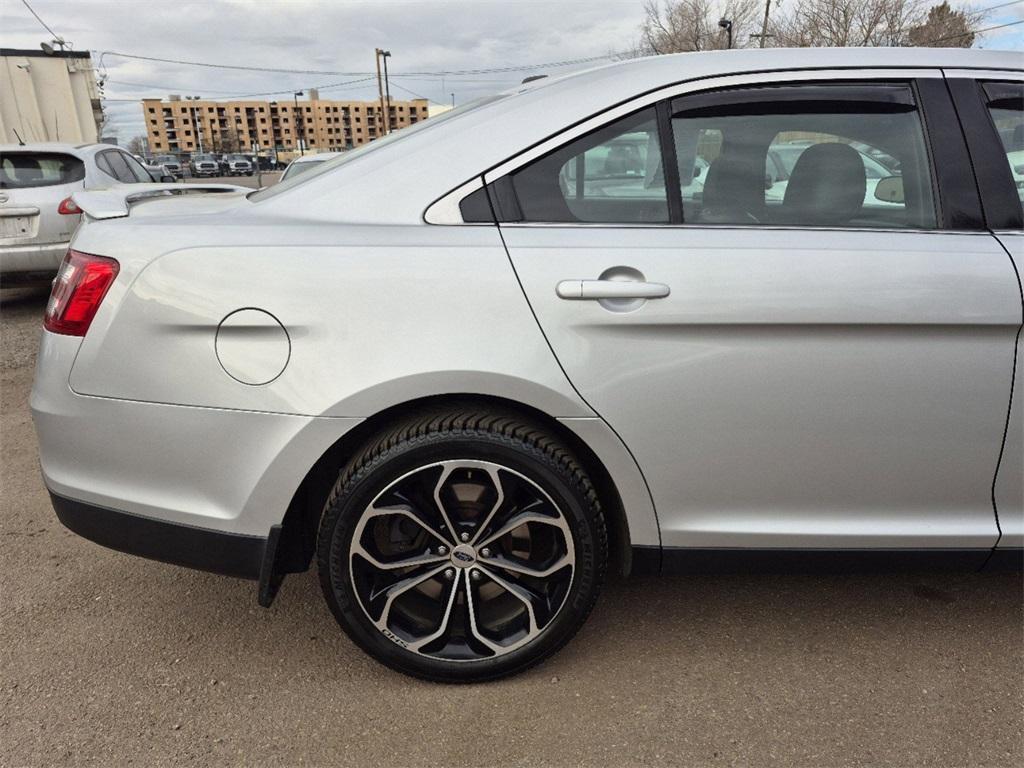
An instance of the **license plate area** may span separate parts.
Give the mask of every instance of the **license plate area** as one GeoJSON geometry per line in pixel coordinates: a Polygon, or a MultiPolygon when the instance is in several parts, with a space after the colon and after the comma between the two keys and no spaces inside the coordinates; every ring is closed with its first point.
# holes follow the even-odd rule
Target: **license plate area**
{"type": "Polygon", "coordinates": [[[18,216],[0,215],[0,239],[23,239],[32,238],[37,235],[39,214],[18,216]]]}

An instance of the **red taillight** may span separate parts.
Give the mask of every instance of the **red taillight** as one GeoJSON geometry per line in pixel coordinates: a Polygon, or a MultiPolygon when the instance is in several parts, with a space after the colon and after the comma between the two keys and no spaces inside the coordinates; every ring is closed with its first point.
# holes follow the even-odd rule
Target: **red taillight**
{"type": "Polygon", "coordinates": [[[67,197],[61,201],[58,207],[58,213],[62,215],[74,215],[81,214],[82,212],[81,208],[75,203],[71,197],[67,197]]]}
{"type": "Polygon", "coordinates": [[[73,250],[69,250],[55,279],[45,316],[44,327],[54,333],[84,337],[103,299],[119,270],[118,262],[110,258],[81,253],[73,250]]]}

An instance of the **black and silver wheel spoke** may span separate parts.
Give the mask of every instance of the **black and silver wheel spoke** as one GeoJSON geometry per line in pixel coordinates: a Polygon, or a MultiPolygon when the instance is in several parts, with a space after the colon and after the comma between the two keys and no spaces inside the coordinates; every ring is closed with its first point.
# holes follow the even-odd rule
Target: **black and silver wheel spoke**
{"type": "Polygon", "coordinates": [[[480,558],[480,564],[494,568],[536,578],[544,578],[556,573],[560,570],[573,565],[573,559],[568,555],[563,555],[545,567],[537,567],[507,558],[480,558]]]}
{"type": "Polygon", "coordinates": [[[437,629],[433,632],[406,645],[410,650],[419,651],[426,646],[436,641],[443,636],[449,631],[454,607],[460,590],[459,580],[452,580],[450,588],[448,598],[445,604],[445,608],[437,629]]]}
{"type": "Polygon", "coordinates": [[[399,580],[385,590],[378,591],[370,595],[371,602],[376,602],[383,599],[379,617],[374,622],[379,628],[384,629],[388,628],[392,606],[397,599],[410,590],[426,581],[435,577],[442,573],[445,567],[441,566],[422,573],[399,580]]]}
{"type": "Polygon", "coordinates": [[[379,494],[364,512],[354,531],[349,556],[349,568],[358,601],[369,619],[387,637],[411,652],[447,661],[472,661],[502,655],[525,645],[542,633],[563,606],[575,573],[575,554],[570,527],[554,501],[534,481],[511,469],[494,463],[475,460],[451,460],[428,465],[403,475],[379,494]]]}

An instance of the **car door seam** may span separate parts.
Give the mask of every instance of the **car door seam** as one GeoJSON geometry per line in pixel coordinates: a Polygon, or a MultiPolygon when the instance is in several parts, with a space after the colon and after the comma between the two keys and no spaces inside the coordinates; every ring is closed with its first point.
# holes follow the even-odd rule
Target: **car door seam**
{"type": "Polygon", "coordinates": [[[995,516],[998,534],[996,542],[992,549],[993,554],[998,547],[1003,535],[1000,522],[996,497],[996,488],[1008,437],[1013,405],[1013,397],[1016,386],[1016,369],[1022,330],[1024,330],[1024,285],[1019,271],[1011,253],[994,231],[989,230],[991,235],[1006,254],[1014,271],[1021,299],[1021,322],[1014,337],[1010,387],[1003,437],[1001,442],[991,486],[991,495],[993,510],[995,516]]]}
{"type": "Polygon", "coordinates": [[[528,294],[519,275],[504,237],[501,226],[496,222],[495,226],[500,238],[512,271],[519,286],[531,314],[556,363],[569,385],[581,400],[612,432],[626,451],[635,465],[643,481],[654,514],[658,537],[658,547],[662,548],[662,530],[656,504],[649,483],[643,470],[632,450],[613,425],[608,422],[598,410],[591,405],[579,390],[566,371],[533,307],[528,294]]]}

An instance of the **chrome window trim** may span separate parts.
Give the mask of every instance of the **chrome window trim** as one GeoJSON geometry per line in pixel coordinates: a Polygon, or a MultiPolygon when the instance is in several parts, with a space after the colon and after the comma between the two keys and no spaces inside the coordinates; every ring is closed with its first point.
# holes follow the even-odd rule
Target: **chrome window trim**
{"type": "Polygon", "coordinates": [[[1024,70],[995,70],[973,69],[944,69],[942,71],[947,78],[954,79],[958,78],[979,80],[983,81],[998,80],[1007,80],[1024,81],[1024,70]]]}
{"type": "MultiPolygon", "coordinates": [[[[465,184],[444,195],[427,208],[423,218],[427,223],[450,224],[464,224],[459,206],[463,198],[483,185],[491,183],[544,155],[577,138],[636,111],[664,100],[707,90],[780,82],[795,83],[814,82],[824,80],[943,79],[943,70],[936,68],[840,68],[816,70],[776,70],[758,73],[715,76],[676,83],[642,95],[597,114],[543,141],[484,172],[473,180],[483,183],[470,188],[465,184]]],[[[546,222],[521,222],[517,223],[502,223],[502,226],[593,226],[596,223],[546,222]]],[[[597,224],[597,226],[631,226],[620,224],[597,224]]],[[[688,226],[667,223],[659,226],[688,226]]],[[[895,231],[914,231],[900,229],[895,231]]]]}
{"type": "MultiPolygon", "coordinates": [[[[624,229],[722,231],[750,231],[754,229],[761,231],[824,232],[952,235],[990,235],[986,230],[904,228],[813,226],[758,224],[745,225],[741,224],[687,224],[617,223],[593,222],[501,222],[501,228],[573,228],[624,229]]],[[[1010,232],[1014,234],[1022,234],[1019,232],[1010,232]]]]}
{"type": "Polygon", "coordinates": [[[479,225],[494,226],[486,222],[464,222],[460,207],[462,200],[478,190],[484,186],[482,174],[476,176],[444,195],[427,207],[423,216],[425,223],[437,225],[479,225]]]}

